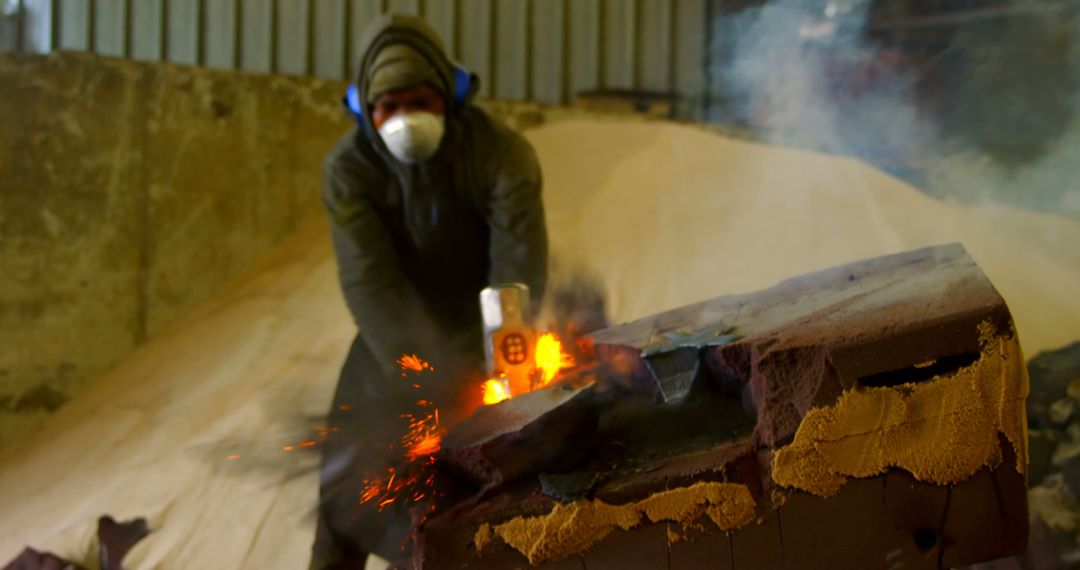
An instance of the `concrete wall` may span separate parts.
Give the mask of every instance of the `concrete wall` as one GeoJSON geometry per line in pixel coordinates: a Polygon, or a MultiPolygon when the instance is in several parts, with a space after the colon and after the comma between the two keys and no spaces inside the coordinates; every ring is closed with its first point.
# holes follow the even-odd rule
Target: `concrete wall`
{"type": "Polygon", "coordinates": [[[0,445],[12,439],[67,400],[77,390],[231,278],[297,226],[299,220],[317,210],[322,155],[349,126],[337,106],[342,84],[306,78],[289,78],[105,59],[81,54],[56,54],[48,56],[0,56],[0,259],[0,445]]]}
{"type": "MultiPolygon", "coordinates": [[[[300,220],[320,210],[321,161],[325,153],[351,125],[338,105],[345,83],[309,78],[276,76],[115,59],[62,51],[49,55],[0,55],[0,258],[0,447],[18,437],[72,397],[78,390],[246,268],[295,228],[300,220]]],[[[518,129],[593,113],[529,103],[488,102],[484,107],[518,129]]]]}

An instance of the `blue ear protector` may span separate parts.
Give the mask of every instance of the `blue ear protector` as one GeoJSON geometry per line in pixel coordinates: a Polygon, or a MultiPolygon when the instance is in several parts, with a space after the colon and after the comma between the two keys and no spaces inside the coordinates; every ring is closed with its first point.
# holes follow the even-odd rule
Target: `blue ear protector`
{"type": "MultiPolygon", "coordinates": [[[[464,105],[471,89],[471,75],[469,71],[460,65],[453,65],[452,71],[453,93],[453,104],[455,109],[460,108],[464,105]]],[[[362,122],[363,117],[361,100],[358,88],[355,84],[350,84],[342,101],[345,111],[358,122],[362,122]]]]}

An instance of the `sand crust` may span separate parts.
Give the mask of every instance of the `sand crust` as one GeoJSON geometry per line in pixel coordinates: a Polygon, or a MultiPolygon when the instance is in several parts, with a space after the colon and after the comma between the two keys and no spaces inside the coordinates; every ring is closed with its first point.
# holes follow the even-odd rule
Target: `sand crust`
{"type": "Polygon", "coordinates": [[[751,522],[754,517],[756,504],[746,486],[734,483],[702,482],[690,486],[662,491],[640,501],[621,505],[611,505],[599,500],[585,500],[556,505],[552,511],[544,515],[532,517],[518,517],[494,526],[485,524],[477,531],[474,541],[478,549],[482,549],[491,543],[494,535],[526,556],[533,565],[584,552],[616,529],[628,530],[647,521],[654,523],[671,522],[688,528],[703,517],[708,517],[720,530],[729,531],[751,522]]]}
{"type": "Polygon", "coordinates": [[[1024,359],[1014,334],[995,335],[989,322],[980,325],[981,356],[976,362],[954,373],[934,378],[927,382],[894,387],[862,388],[846,391],[834,405],[810,409],[801,422],[792,443],[776,451],[773,458],[772,478],[778,484],[824,496],[834,496],[850,477],[870,478],[894,467],[908,471],[921,481],[945,485],[958,483],[973,476],[981,467],[998,465],[1002,460],[998,434],[1004,435],[1015,451],[1018,472],[1025,473],[1027,440],[1024,406],[1029,387],[1024,359]]]}

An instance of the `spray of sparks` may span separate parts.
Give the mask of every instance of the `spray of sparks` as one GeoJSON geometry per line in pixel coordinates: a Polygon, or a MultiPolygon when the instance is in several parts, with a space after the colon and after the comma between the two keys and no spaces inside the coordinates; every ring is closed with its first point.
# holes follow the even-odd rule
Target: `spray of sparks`
{"type": "MultiPolygon", "coordinates": [[[[380,511],[401,500],[410,501],[415,504],[429,497],[434,485],[434,454],[439,451],[445,430],[440,426],[438,409],[430,401],[420,400],[415,402],[421,413],[406,413],[401,416],[408,424],[408,431],[401,441],[405,462],[397,467],[389,467],[385,473],[364,481],[360,497],[360,504],[374,503],[380,511]]],[[[415,355],[404,355],[396,362],[401,368],[401,376],[407,378],[434,371],[432,366],[415,355]]],[[[413,387],[419,390],[420,384],[414,383],[413,387]]]]}
{"type": "Polygon", "coordinates": [[[539,385],[543,386],[551,382],[561,370],[575,366],[575,360],[573,356],[564,352],[561,341],[553,333],[545,333],[538,339],[535,351],[536,366],[541,374],[539,385]]]}
{"type": "MultiPolygon", "coordinates": [[[[430,497],[434,484],[434,454],[438,453],[445,430],[440,426],[438,410],[431,402],[421,400],[416,403],[422,413],[406,413],[401,416],[408,424],[408,431],[402,441],[404,463],[388,468],[385,473],[364,481],[360,497],[361,504],[373,503],[381,511],[400,501],[410,501],[414,504],[430,497]]],[[[564,369],[575,367],[574,356],[565,352],[557,336],[551,333],[540,335],[535,348],[535,365],[539,375],[538,387],[548,384],[564,369]]],[[[418,376],[436,371],[433,366],[415,355],[404,355],[397,360],[403,378],[414,379],[413,388],[419,389],[418,376]]],[[[482,386],[484,405],[490,405],[512,398],[507,378],[501,377],[487,380],[482,386]]]]}
{"type": "Polygon", "coordinates": [[[396,362],[401,369],[401,377],[408,377],[410,373],[418,374],[427,371],[434,372],[435,370],[431,364],[421,359],[416,354],[411,355],[402,355],[396,362]]]}

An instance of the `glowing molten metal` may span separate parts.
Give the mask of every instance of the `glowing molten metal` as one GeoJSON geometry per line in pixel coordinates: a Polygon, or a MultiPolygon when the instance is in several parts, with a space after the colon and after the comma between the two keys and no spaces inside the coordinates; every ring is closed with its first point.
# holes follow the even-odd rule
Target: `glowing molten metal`
{"type": "Polygon", "coordinates": [[[511,396],[508,384],[505,378],[489,379],[482,385],[483,393],[483,405],[491,405],[509,399],[511,396]]]}
{"type": "Polygon", "coordinates": [[[541,372],[539,386],[543,386],[551,382],[562,369],[575,366],[575,360],[573,356],[563,351],[562,344],[553,333],[545,333],[538,339],[535,351],[535,361],[537,369],[541,372]]]}
{"type": "MultiPolygon", "coordinates": [[[[536,389],[551,383],[563,369],[574,367],[576,363],[574,356],[565,352],[561,342],[554,333],[545,333],[538,338],[534,351],[534,378],[531,389],[536,389]]],[[[496,378],[489,379],[481,385],[483,405],[492,405],[521,394],[512,393],[510,379],[503,375],[496,378]]]]}

